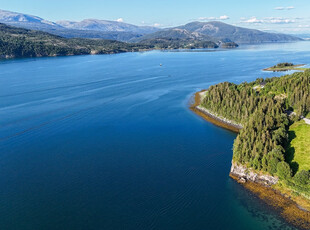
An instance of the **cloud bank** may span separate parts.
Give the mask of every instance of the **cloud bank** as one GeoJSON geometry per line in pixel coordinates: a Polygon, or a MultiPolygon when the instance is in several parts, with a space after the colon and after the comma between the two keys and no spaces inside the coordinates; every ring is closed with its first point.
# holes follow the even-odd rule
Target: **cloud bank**
{"type": "Polygon", "coordinates": [[[276,7],[273,9],[278,10],[292,10],[296,8],[294,6],[290,6],[288,7],[276,7]]]}
{"type": "Polygon", "coordinates": [[[241,18],[241,23],[256,24],[287,24],[294,23],[301,18],[292,18],[274,17],[266,17],[262,19],[256,18],[258,17],[253,16],[253,17],[246,19],[248,18],[241,18]]]}

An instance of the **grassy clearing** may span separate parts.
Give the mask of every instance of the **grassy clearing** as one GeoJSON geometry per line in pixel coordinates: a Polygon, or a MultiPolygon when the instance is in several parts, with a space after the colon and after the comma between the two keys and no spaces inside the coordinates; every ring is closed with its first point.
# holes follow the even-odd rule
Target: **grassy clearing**
{"type": "Polygon", "coordinates": [[[310,170],[310,125],[307,125],[304,120],[297,122],[290,127],[289,136],[291,141],[289,151],[292,160],[292,164],[294,164],[297,166],[298,170],[310,170]]]}

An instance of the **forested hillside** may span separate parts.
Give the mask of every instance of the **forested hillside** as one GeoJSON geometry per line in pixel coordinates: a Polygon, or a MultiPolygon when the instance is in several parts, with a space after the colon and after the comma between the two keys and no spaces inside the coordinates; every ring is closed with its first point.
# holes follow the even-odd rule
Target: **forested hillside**
{"type": "MultiPolygon", "coordinates": [[[[30,30],[8,26],[0,23],[0,58],[32,57],[53,56],[79,55],[86,54],[105,54],[140,51],[155,49],[186,49],[209,48],[218,48],[219,46],[215,42],[202,40],[189,39],[172,39],[166,38],[145,40],[139,43],[128,43],[111,40],[72,38],[70,39],[61,37],[47,33],[39,31],[30,30]]],[[[236,44],[231,42],[227,44],[227,48],[239,46],[236,44]]]]}
{"type": "Polygon", "coordinates": [[[43,32],[24,29],[3,25],[5,24],[0,24],[0,58],[28,57],[55,56],[66,55],[95,54],[114,53],[137,51],[144,49],[149,49],[150,47],[146,45],[132,44],[109,40],[83,39],[68,39],[53,35],[43,32]]]}
{"type": "MultiPolygon", "coordinates": [[[[310,175],[309,171],[299,171],[292,162],[291,155],[288,150],[291,139],[289,139],[289,129],[292,124],[300,119],[301,116],[306,116],[310,110],[310,69],[304,72],[300,72],[278,78],[276,77],[264,80],[259,78],[254,82],[237,85],[232,83],[223,83],[210,87],[203,102],[202,106],[219,115],[242,124],[244,128],[240,132],[234,143],[234,153],[233,158],[234,162],[239,163],[255,170],[262,171],[272,175],[277,175],[291,187],[298,186],[298,188],[309,193],[310,175]]],[[[310,149],[305,149],[308,153],[310,155],[310,149]]]]}

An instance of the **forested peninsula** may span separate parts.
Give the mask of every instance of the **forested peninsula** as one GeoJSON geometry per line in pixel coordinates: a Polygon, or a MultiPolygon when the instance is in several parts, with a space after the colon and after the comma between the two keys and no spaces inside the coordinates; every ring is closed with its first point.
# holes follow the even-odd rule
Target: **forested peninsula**
{"type": "Polygon", "coordinates": [[[297,72],[290,75],[265,79],[260,78],[250,83],[246,82],[238,85],[226,82],[212,86],[207,90],[196,95],[196,104],[193,108],[198,114],[220,123],[224,123],[228,128],[237,130],[235,126],[239,124],[238,135],[234,142],[231,176],[246,187],[265,200],[270,205],[274,205],[288,221],[302,229],[310,229],[310,143],[310,96],[310,69],[303,72],[297,72]]]}

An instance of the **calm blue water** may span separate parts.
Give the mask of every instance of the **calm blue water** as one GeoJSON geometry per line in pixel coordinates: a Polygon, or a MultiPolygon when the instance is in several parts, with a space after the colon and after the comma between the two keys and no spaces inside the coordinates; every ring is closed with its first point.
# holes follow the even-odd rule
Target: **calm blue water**
{"type": "Polygon", "coordinates": [[[280,62],[309,63],[310,53],[310,42],[259,46],[250,46],[233,50],[213,52],[152,52],[111,55],[25,59],[5,61],[0,62],[0,226],[2,230],[13,229],[32,230],[51,229],[132,230],[160,229],[197,230],[236,229],[240,230],[291,229],[281,218],[258,199],[228,177],[232,155],[232,146],[235,134],[206,122],[188,110],[188,102],[194,92],[223,81],[240,82],[253,80],[258,77],[270,77],[280,74],[262,72],[261,69],[280,62]]]}

